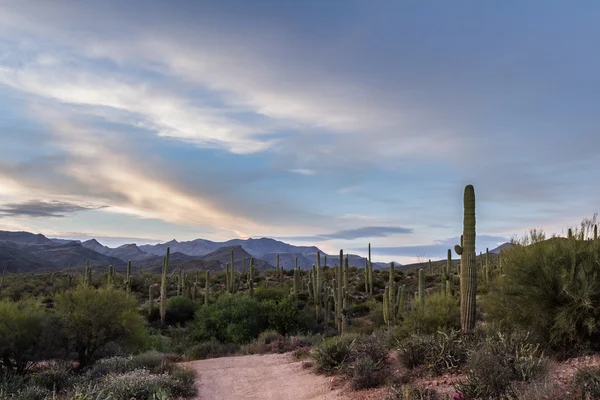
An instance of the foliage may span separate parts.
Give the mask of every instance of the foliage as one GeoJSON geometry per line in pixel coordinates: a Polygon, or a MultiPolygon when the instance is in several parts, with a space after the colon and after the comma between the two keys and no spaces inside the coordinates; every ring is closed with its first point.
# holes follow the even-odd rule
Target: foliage
{"type": "Polygon", "coordinates": [[[192,299],[182,296],[175,296],[177,297],[172,297],[167,300],[166,319],[167,322],[174,325],[187,323],[185,322],[192,320],[197,309],[197,305],[192,299]]]}
{"type": "Polygon", "coordinates": [[[350,335],[343,336],[326,339],[314,348],[312,355],[316,362],[316,368],[317,372],[330,374],[342,369],[352,356],[352,346],[354,345],[355,337],[350,335]]]}
{"type": "Polygon", "coordinates": [[[412,333],[433,334],[439,331],[447,332],[460,329],[460,300],[452,296],[446,296],[438,292],[425,296],[425,308],[422,310],[417,306],[413,307],[411,311],[406,314],[405,318],[396,329],[396,335],[399,337],[405,337],[412,333]]]}
{"type": "Polygon", "coordinates": [[[86,384],[82,384],[77,387],[78,396],[82,397],[89,396],[93,398],[99,394],[111,394],[113,400],[148,399],[158,394],[166,393],[168,397],[190,397],[196,395],[196,389],[194,385],[194,376],[192,372],[184,371],[179,371],[175,374],[162,373],[160,374],[151,374],[148,370],[142,369],[135,369],[137,370],[121,374],[109,374],[102,378],[94,385],[86,384]]]}
{"type": "Polygon", "coordinates": [[[476,399],[499,398],[509,388],[511,377],[511,368],[505,364],[501,356],[493,352],[490,348],[485,347],[471,354],[468,364],[469,371],[466,382],[457,385],[457,389],[464,394],[467,399],[476,399]]]}
{"type": "Polygon", "coordinates": [[[185,358],[188,360],[201,360],[228,356],[236,353],[239,349],[239,345],[228,343],[222,343],[214,341],[209,341],[196,344],[188,348],[185,353],[185,358]]]}
{"type": "Polygon", "coordinates": [[[216,341],[240,344],[248,342],[257,337],[260,333],[268,328],[268,319],[263,306],[259,301],[251,297],[240,295],[226,295],[219,298],[217,302],[206,307],[199,309],[196,315],[190,336],[191,340],[198,342],[216,340],[216,341]]]}
{"type": "Polygon", "coordinates": [[[72,349],[76,353],[80,368],[87,366],[94,358],[98,350],[112,342],[118,343],[134,349],[143,344],[145,332],[143,319],[137,311],[137,304],[134,298],[122,291],[109,289],[98,289],[79,287],[73,290],[56,294],[55,305],[56,315],[60,320],[62,334],[68,339],[72,349]]]}
{"type": "Polygon", "coordinates": [[[388,388],[387,400],[438,400],[438,395],[434,390],[421,388],[416,386],[410,385],[393,385],[388,388]]]}
{"type": "Polygon", "coordinates": [[[519,243],[503,253],[504,261],[504,277],[496,281],[485,304],[489,320],[507,326],[530,330],[541,343],[554,350],[565,351],[572,349],[596,348],[600,347],[600,265],[600,247],[597,241],[589,240],[594,220],[584,220],[581,229],[576,231],[571,238],[552,238],[547,240],[542,232],[533,231],[519,243]]]}
{"type": "Polygon", "coordinates": [[[31,300],[23,300],[18,302],[0,301],[0,366],[12,372],[23,373],[33,361],[40,360],[49,355],[49,350],[53,348],[50,338],[46,333],[52,333],[50,316],[38,304],[31,300]]]}
{"type": "Polygon", "coordinates": [[[415,334],[408,338],[398,343],[398,354],[400,362],[405,366],[410,369],[423,365],[427,367],[434,375],[440,375],[446,372],[456,370],[466,362],[471,344],[468,337],[462,335],[457,331],[452,331],[449,333],[439,332],[432,335],[421,335],[415,334]]]}
{"type": "Polygon", "coordinates": [[[581,399],[589,399],[587,398],[595,399],[600,398],[600,367],[588,367],[580,369],[575,375],[573,382],[573,389],[581,389],[579,394],[581,399]]]}

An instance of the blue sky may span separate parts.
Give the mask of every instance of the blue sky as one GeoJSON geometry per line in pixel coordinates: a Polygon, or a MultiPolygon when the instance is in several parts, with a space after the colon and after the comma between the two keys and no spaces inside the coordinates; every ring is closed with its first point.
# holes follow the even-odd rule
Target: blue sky
{"type": "Polygon", "coordinates": [[[404,261],[442,257],[462,231],[462,191],[468,182],[476,186],[479,251],[537,227],[558,234],[598,211],[600,83],[599,4],[591,1],[502,2],[326,1],[60,1],[0,1],[0,229],[32,231],[67,238],[96,237],[109,245],[203,238],[215,240],[269,236],[300,245],[314,244],[333,254],[340,248],[361,253],[371,241],[376,259],[404,261]]]}

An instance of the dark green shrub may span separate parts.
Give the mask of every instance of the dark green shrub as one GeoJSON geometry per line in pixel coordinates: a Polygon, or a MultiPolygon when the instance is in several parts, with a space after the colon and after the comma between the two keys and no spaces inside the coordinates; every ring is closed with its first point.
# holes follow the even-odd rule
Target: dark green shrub
{"type": "Polygon", "coordinates": [[[596,277],[600,275],[600,263],[598,263],[598,243],[591,240],[580,240],[581,232],[589,239],[594,220],[584,220],[581,230],[576,231],[572,238],[552,238],[547,240],[542,233],[533,231],[530,235],[509,250],[503,253],[504,259],[503,266],[504,276],[494,282],[484,303],[489,320],[505,326],[531,330],[533,336],[545,346],[559,352],[571,353],[591,347],[600,349],[600,288],[596,277]]]}
{"type": "Polygon", "coordinates": [[[137,311],[137,303],[134,298],[123,291],[108,289],[97,289],[78,287],[73,290],[57,294],[55,301],[55,312],[60,321],[61,329],[63,336],[68,339],[71,349],[76,353],[80,368],[87,366],[96,356],[96,352],[108,343],[114,342],[122,345],[132,350],[142,347],[145,340],[145,331],[144,320],[137,311]]]}
{"type": "Polygon", "coordinates": [[[207,342],[203,342],[192,346],[185,351],[185,358],[188,360],[199,360],[229,356],[235,353],[239,350],[239,346],[235,344],[227,344],[214,341],[207,342]]]}
{"type": "Polygon", "coordinates": [[[489,348],[485,347],[471,354],[468,364],[468,373],[466,382],[457,385],[456,389],[464,394],[465,398],[470,399],[479,399],[498,398],[506,392],[509,387],[512,375],[511,367],[507,366],[502,356],[495,353],[489,348]]]}
{"type": "Polygon", "coordinates": [[[41,360],[49,356],[56,347],[56,343],[61,341],[57,336],[51,340],[46,333],[50,333],[52,321],[48,313],[35,302],[28,300],[23,300],[18,302],[0,301],[0,355],[0,366],[11,372],[23,373],[32,362],[41,360]]]}
{"type": "Polygon", "coordinates": [[[417,386],[409,385],[403,385],[399,384],[397,385],[393,385],[388,388],[388,392],[386,400],[436,400],[439,398],[437,394],[434,390],[422,388],[417,386]]]}
{"type": "Polygon", "coordinates": [[[346,335],[341,337],[335,337],[325,340],[315,347],[312,356],[316,361],[316,368],[317,372],[329,374],[338,371],[344,367],[346,363],[350,361],[352,356],[352,346],[354,345],[355,337],[346,335]]]}
{"type": "Polygon", "coordinates": [[[448,334],[441,332],[431,335],[412,335],[411,337],[400,342],[398,346],[398,353],[400,362],[409,369],[422,365],[426,365],[429,370],[435,375],[439,375],[456,370],[467,361],[469,348],[472,344],[461,335],[459,331],[453,331],[448,334]]]}
{"type": "Polygon", "coordinates": [[[384,367],[384,364],[376,362],[369,356],[364,355],[357,358],[355,362],[351,365],[352,376],[351,385],[354,390],[364,389],[377,387],[384,383],[387,377],[387,371],[384,367]]]}
{"type": "Polygon", "coordinates": [[[268,328],[268,317],[265,311],[265,307],[255,298],[242,295],[228,295],[219,297],[216,303],[212,304],[207,307],[203,307],[198,310],[190,333],[190,339],[195,342],[204,342],[213,340],[240,344],[249,342],[258,336],[260,333],[268,328]]]}
{"type": "Polygon", "coordinates": [[[166,315],[166,319],[167,323],[172,324],[183,324],[193,319],[195,313],[197,309],[197,304],[192,299],[182,296],[177,296],[168,299],[167,304],[166,315]]]}
{"type": "Polygon", "coordinates": [[[438,292],[427,295],[425,298],[425,306],[423,312],[416,304],[410,312],[405,313],[404,320],[396,327],[395,335],[400,338],[415,332],[423,334],[433,334],[439,331],[447,332],[460,329],[460,300],[452,296],[445,296],[438,292]]]}
{"type": "Polygon", "coordinates": [[[260,301],[268,301],[270,300],[275,301],[279,301],[289,296],[289,290],[283,288],[277,287],[257,287],[254,292],[254,296],[260,301]]]}
{"type": "Polygon", "coordinates": [[[39,387],[49,391],[55,391],[60,392],[66,389],[70,389],[72,386],[75,379],[75,375],[66,369],[54,367],[50,369],[39,372],[32,375],[28,385],[39,387]]]}
{"type": "Polygon", "coordinates": [[[578,370],[573,379],[573,390],[577,392],[578,397],[577,398],[582,400],[587,399],[596,399],[600,398],[600,367],[588,367],[578,370]]]}
{"type": "Polygon", "coordinates": [[[435,346],[433,338],[431,335],[413,335],[410,337],[405,339],[398,344],[398,358],[401,364],[410,369],[426,364],[426,360],[429,353],[435,346]]]}

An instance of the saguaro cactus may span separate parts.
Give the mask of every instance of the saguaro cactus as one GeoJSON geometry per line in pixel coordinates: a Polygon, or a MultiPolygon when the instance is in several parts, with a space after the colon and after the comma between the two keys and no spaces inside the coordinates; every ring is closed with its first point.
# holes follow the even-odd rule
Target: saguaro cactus
{"type": "Polygon", "coordinates": [[[337,281],[338,285],[337,292],[337,303],[338,315],[336,316],[338,327],[338,333],[342,334],[342,318],[343,296],[343,267],[344,263],[343,250],[340,250],[338,272],[338,276],[337,281]]]}
{"type": "Polygon", "coordinates": [[[131,291],[131,281],[132,277],[131,270],[131,261],[129,260],[127,265],[126,278],[125,282],[126,284],[126,289],[127,293],[130,293],[131,291]]]}
{"type": "Polygon", "coordinates": [[[424,271],[421,267],[418,272],[418,289],[419,305],[419,309],[421,313],[424,311],[425,307],[425,286],[424,271]]]}
{"type": "Polygon", "coordinates": [[[250,260],[250,266],[248,274],[249,296],[253,296],[254,294],[254,274],[255,268],[254,264],[254,260],[253,256],[250,260]]]}
{"type": "Polygon", "coordinates": [[[476,300],[477,278],[477,271],[475,247],[476,235],[475,193],[473,185],[466,185],[464,193],[464,214],[462,246],[457,246],[459,251],[457,251],[461,256],[460,287],[461,297],[461,328],[463,332],[469,332],[474,329],[476,320],[476,300]]]}
{"type": "MultiPolygon", "coordinates": [[[[396,293],[395,289],[394,270],[394,264],[395,263],[391,262],[389,268],[389,288],[390,286],[389,294],[389,298],[390,306],[392,306],[396,304],[396,297],[395,299],[396,293]]],[[[395,313],[391,312],[390,315],[390,319],[393,321],[395,318],[395,313]]]]}
{"type": "Polygon", "coordinates": [[[373,267],[371,257],[371,245],[369,242],[368,251],[368,276],[369,292],[369,296],[371,296],[372,298],[373,292],[373,267]]]}
{"type": "MultiPolygon", "coordinates": [[[[92,271],[91,266],[89,260],[87,260],[86,263],[86,270],[84,280],[84,286],[89,288],[92,284],[92,271]]],[[[4,270],[2,277],[2,281],[3,280],[5,271],[6,271],[6,265],[5,263],[4,270]]]]}
{"type": "Polygon", "coordinates": [[[161,296],[160,301],[160,316],[161,324],[165,325],[166,314],[167,292],[168,267],[169,261],[170,251],[170,247],[167,247],[166,254],[164,258],[161,280],[160,295],[161,296]]]}
{"type": "Polygon", "coordinates": [[[208,306],[209,302],[210,286],[210,271],[208,270],[207,269],[206,274],[205,291],[204,302],[205,306],[208,306]]]}

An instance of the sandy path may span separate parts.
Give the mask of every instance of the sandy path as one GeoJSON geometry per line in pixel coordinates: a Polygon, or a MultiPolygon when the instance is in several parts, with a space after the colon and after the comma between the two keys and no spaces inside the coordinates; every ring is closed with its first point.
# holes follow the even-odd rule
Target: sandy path
{"type": "Polygon", "coordinates": [[[331,390],[330,378],[313,374],[310,369],[302,369],[302,362],[296,362],[287,354],[269,354],[220,358],[185,363],[185,365],[196,370],[199,393],[197,400],[317,400],[341,399],[340,390],[331,390]]]}

